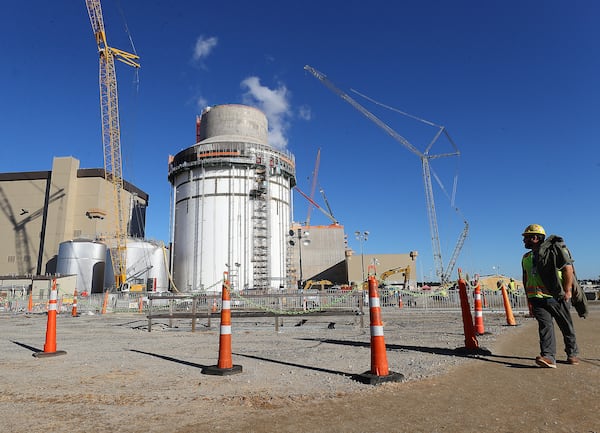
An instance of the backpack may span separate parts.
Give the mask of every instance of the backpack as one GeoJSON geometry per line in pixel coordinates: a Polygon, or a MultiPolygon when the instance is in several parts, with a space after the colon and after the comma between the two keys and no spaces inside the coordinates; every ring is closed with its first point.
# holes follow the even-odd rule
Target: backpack
{"type": "Polygon", "coordinates": [[[550,235],[540,246],[538,254],[538,260],[537,269],[544,284],[556,299],[562,299],[564,296],[564,290],[562,286],[562,282],[558,276],[556,270],[568,264],[573,265],[574,277],[574,282],[572,290],[572,297],[571,302],[580,317],[585,318],[588,314],[587,299],[583,290],[578,282],[571,254],[562,237],[554,235],[550,235]]]}

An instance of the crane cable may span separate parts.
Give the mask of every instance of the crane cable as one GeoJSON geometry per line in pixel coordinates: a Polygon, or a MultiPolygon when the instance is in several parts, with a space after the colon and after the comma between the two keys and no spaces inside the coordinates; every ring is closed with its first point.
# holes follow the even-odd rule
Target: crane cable
{"type": "MultiPolygon", "coordinates": [[[[385,104],[374,99],[354,89],[349,89],[354,93],[374,104],[382,107],[417,121],[424,123],[424,124],[444,130],[444,127],[435,123],[411,114],[385,104]]],[[[452,208],[454,208],[462,217],[462,213],[460,212],[459,208],[455,206],[455,200],[459,171],[459,167],[457,162],[453,183],[452,195],[450,196],[447,191],[441,180],[430,165],[430,170],[436,182],[450,202],[452,208]]]]}
{"type": "Polygon", "coordinates": [[[349,89],[354,93],[375,104],[408,117],[434,127],[443,128],[443,126],[439,125],[427,120],[420,118],[416,116],[387,105],[375,100],[368,96],[354,89],[349,89]]]}
{"type": "MultiPolygon", "coordinates": [[[[133,114],[130,119],[131,120],[132,128],[128,128],[128,131],[133,131],[137,130],[137,122],[139,111],[139,90],[140,84],[139,71],[139,67],[133,68],[134,78],[132,83],[133,87],[133,114]]],[[[117,0],[116,5],[123,24],[124,30],[127,35],[133,54],[138,55],[128,24],[122,5],[121,1],[117,0]]],[[[122,155],[122,163],[126,166],[127,170],[124,170],[133,184],[137,183],[134,164],[135,159],[130,159],[129,156],[131,153],[135,154],[135,152],[125,152],[125,155],[122,155]]],[[[141,210],[137,208],[133,208],[134,213],[133,217],[141,224],[141,210]]],[[[135,149],[136,135],[127,133],[133,148],[135,149]]],[[[144,249],[144,254],[147,256],[148,252],[144,249]]],[[[151,260],[147,257],[146,262],[151,260]]],[[[123,147],[121,147],[121,152],[123,153],[123,147]]],[[[128,150],[126,146],[124,150],[128,150]]]]}

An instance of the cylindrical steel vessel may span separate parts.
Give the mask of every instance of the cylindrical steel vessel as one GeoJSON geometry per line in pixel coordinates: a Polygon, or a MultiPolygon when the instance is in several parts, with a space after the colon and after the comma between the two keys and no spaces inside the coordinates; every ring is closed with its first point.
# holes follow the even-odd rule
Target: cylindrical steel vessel
{"type": "Polygon", "coordinates": [[[290,207],[291,188],[295,185],[295,163],[291,153],[274,149],[267,142],[267,120],[263,113],[254,108],[240,105],[221,105],[206,110],[202,116],[200,126],[200,142],[173,157],[169,165],[169,179],[173,187],[173,247],[172,270],[174,282],[178,291],[220,291],[223,272],[228,271],[233,290],[279,288],[285,284],[286,268],[286,237],[291,218],[290,207]]]}
{"type": "Polygon", "coordinates": [[[63,275],[77,275],[76,288],[80,293],[86,291],[89,293],[102,293],[104,285],[106,253],[107,249],[105,244],[96,241],[80,239],[76,239],[63,242],[59,244],[57,263],[57,273],[63,275]]]}
{"type": "MultiPolygon", "coordinates": [[[[130,289],[134,287],[137,290],[162,292],[168,290],[168,263],[167,256],[162,243],[138,239],[128,239],[126,243],[126,262],[127,266],[126,279],[127,284],[130,289]]],[[[110,251],[107,251],[106,258],[107,264],[105,278],[107,285],[114,284],[114,273],[111,262],[110,251]]]]}

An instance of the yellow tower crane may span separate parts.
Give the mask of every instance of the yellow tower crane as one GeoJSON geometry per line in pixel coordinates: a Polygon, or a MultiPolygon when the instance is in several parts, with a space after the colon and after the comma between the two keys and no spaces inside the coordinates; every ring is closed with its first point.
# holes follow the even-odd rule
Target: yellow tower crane
{"type": "Polygon", "coordinates": [[[127,230],[121,194],[123,186],[120,138],[120,129],[116,75],[115,70],[115,59],[135,68],[141,67],[138,62],[139,56],[109,46],[106,37],[100,0],[86,0],[86,4],[99,53],[99,75],[100,95],[105,178],[112,184],[109,201],[113,206],[112,213],[115,245],[110,248],[112,263],[117,287],[121,287],[126,279],[126,246],[127,230]]]}

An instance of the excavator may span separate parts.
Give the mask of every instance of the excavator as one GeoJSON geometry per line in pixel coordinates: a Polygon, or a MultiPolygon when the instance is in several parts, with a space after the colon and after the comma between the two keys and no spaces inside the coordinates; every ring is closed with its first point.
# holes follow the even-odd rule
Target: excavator
{"type": "Polygon", "coordinates": [[[404,275],[404,280],[402,284],[405,291],[408,287],[408,283],[410,280],[410,266],[398,266],[398,267],[390,269],[384,272],[380,275],[379,288],[383,290],[381,290],[381,300],[383,305],[391,305],[395,303],[395,289],[387,290],[388,286],[385,281],[390,277],[395,274],[400,274],[400,273],[404,275]]]}
{"type": "Polygon", "coordinates": [[[390,269],[382,273],[380,277],[380,287],[385,287],[386,285],[385,281],[391,276],[398,273],[403,273],[404,279],[403,283],[405,290],[408,286],[408,283],[410,279],[410,266],[405,267],[398,267],[390,269]]]}
{"type": "MultiPolygon", "coordinates": [[[[391,276],[398,273],[403,273],[404,279],[403,284],[405,289],[408,287],[408,283],[410,279],[410,266],[401,266],[399,267],[392,268],[384,272],[380,276],[379,283],[379,287],[382,288],[387,287],[385,281],[391,276]]],[[[368,280],[363,283],[363,290],[368,290],[368,280]]]]}
{"type": "MultiPolygon", "coordinates": [[[[384,272],[380,275],[379,284],[379,289],[386,289],[388,285],[386,284],[386,280],[391,276],[400,273],[402,273],[404,277],[403,284],[403,288],[406,289],[408,288],[408,284],[410,280],[410,266],[401,266],[399,267],[392,268],[384,272]]],[[[391,305],[389,299],[390,295],[387,290],[383,290],[380,294],[382,301],[383,305],[391,305]]],[[[368,291],[368,281],[364,281],[362,286],[364,291],[368,291]]]]}
{"type": "Polygon", "coordinates": [[[331,281],[327,280],[307,280],[304,285],[303,290],[307,290],[315,288],[321,290],[326,290],[324,289],[329,288],[334,285],[331,281]]]}

